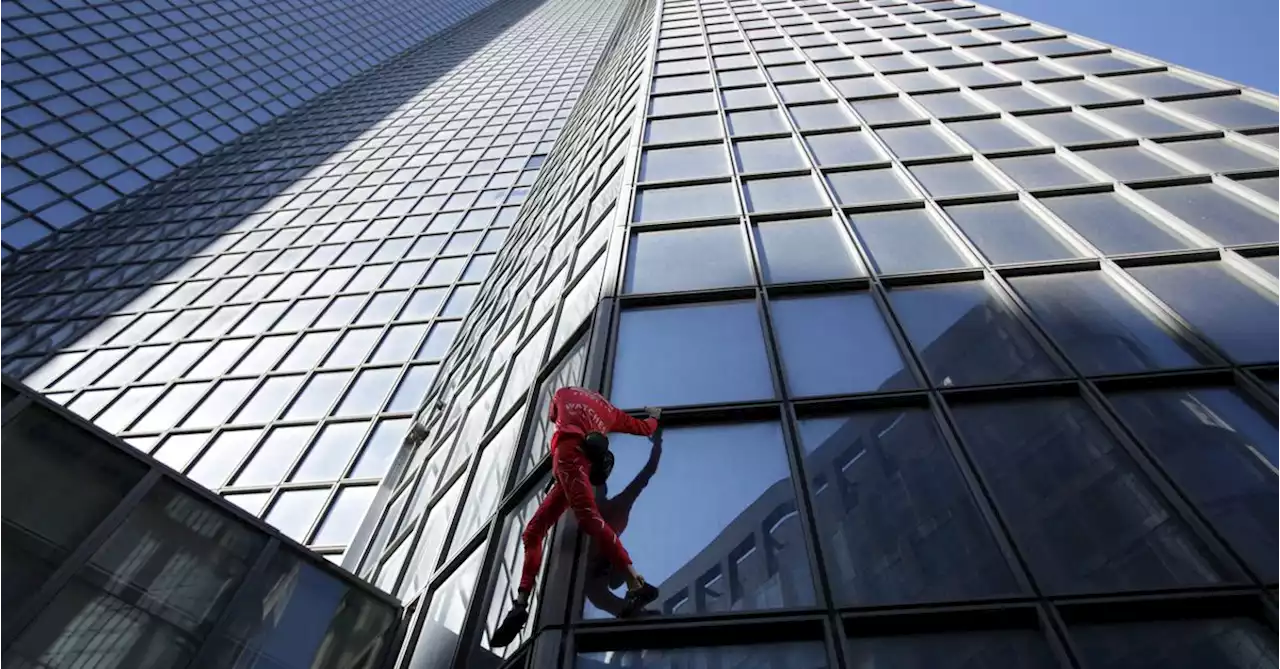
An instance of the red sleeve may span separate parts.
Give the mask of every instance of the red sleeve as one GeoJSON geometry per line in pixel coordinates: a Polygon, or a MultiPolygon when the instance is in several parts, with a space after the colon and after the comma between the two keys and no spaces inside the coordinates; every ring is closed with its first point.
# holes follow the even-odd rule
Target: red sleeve
{"type": "Polygon", "coordinates": [[[651,436],[656,430],[658,426],[658,421],[651,417],[643,420],[637,419],[612,406],[613,419],[610,431],[643,436],[651,436]]]}

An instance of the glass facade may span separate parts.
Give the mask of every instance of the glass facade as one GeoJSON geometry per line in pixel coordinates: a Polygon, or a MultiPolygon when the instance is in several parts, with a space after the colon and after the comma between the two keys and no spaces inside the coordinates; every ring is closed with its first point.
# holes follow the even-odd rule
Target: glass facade
{"type": "Polygon", "coordinates": [[[542,171],[446,357],[418,417],[424,436],[399,455],[344,564],[425,610],[417,624],[430,637],[443,610],[470,606],[443,654],[401,651],[409,667],[444,667],[453,661],[587,667],[999,667],[1132,666],[1274,666],[1276,363],[1276,100],[969,2],[668,0],[629,8],[647,17],[624,23],[542,171]],[[637,564],[663,595],[638,622],[615,622],[624,587],[566,521],[551,543],[525,651],[488,650],[488,635],[507,609],[521,550],[517,535],[545,486],[546,395],[565,382],[596,386],[628,411],[662,404],[669,421],[659,442],[618,436],[612,477],[596,496],[637,564]]]}
{"type": "MultiPolygon", "coordinates": [[[[185,269],[139,308],[106,307],[86,345],[55,339],[71,319],[48,315],[65,272],[84,279],[63,291],[74,301],[94,274],[50,266],[21,279],[24,341],[5,364],[98,423],[191,464],[188,472],[287,530],[325,536],[315,513],[347,520],[369,505],[345,550],[311,542],[406,606],[392,667],[1078,667],[1276,667],[1277,341],[1277,99],[964,0],[557,0],[492,8],[546,19],[512,50],[582,28],[565,43],[584,50],[580,95],[565,95],[556,142],[529,152],[501,202],[471,204],[488,190],[449,153],[500,141],[493,133],[438,147],[444,169],[406,212],[357,180],[315,174],[271,197],[312,193],[325,208],[297,219],[296,206],[231,215],[255,224],[200,257],[216,270],[185,269]],[[596,493],[603,513],[662,597],[638,620],[616,621],[624,585],[567,520],[551,534],[531,621],[516,645],[492,649],[489,636],[508,609],[523,552],[519,533],[546,489],[549,392],[568,383],[596,387],[629,412],[660,404],[667,424],[658,440],[616,437],[614,474],[596,493]],[[102,381],[134,354],[178,312],[232,308],[215,336],[172,336],[163,353],[206,342],[164,380],[102,381]],[[320,264],[267,269],[278,251],[243,275],[231,273],[283,229],[358,236],[308,241],[320,264]],[[448,246],[472,229],[462,209],[495,205],[500,239],[484,251],[448,246]],[[224,304],[216,283],[243,277],[231,292],[278,273],[262,299],[224,304]],[[430,313],[363,333],[362,313],[400,313],[416,304],[430,313]],[[434,242],[415,285],[384,284],[434,242]],[[387,345],[422,356],[394,364],[365,359],[387,345]],[[379,453],[377,475],[355,476],[367,454],[379,453]],[[268,374],[233,371],[260,359],[275,365],[268,374]],[[300,271],[287,301],[269,295],[300,271]],[[333,477],[312,486],[291,480],[300,474],[333,477]],[[443,261],[451,288],[430,278],[443,261]],[[280,336],[278,353],[255,348],[280,336]],[[387,274],[361,275],[385,261],[387,274]]],[[[361,158],[403,156],[378,135],[359,149],[361,158]]],[[[348,108],[343,88],[312,104],[348,108]]]]}
{"type": "Polygon", "coordinates": [[[5,369],[80,414],[338,561],[401,442],[444,354],[601,51],[620,9],[614,3],[539,2],[531,0],[486,10],[455,30],[322,97],[202,163],[169,178],[91,231],[75,232],[5,265],[5,369]]]}
{"type": "Polygon", "coordinates": [[[4,664],[16,667],[130,667],[164,669],[179,667],[377,667],[390,651],[400,609],[395,601],[170,469],[5,377],[3,416],[3,474],[4,664]]]}
{"type": "Polygon", "coordinates": [[[75,3],[44,0],[16,0],[5,5],[3,55],[3,221],[1,253],[6,257],[73,225],[90,229],[109,224],[111,205],[335,87],[405,51],[489,5],[495,0],[431,0],[354,2],[341,0],[259,2],[228,0],[176,3],[148,0],[75,3]]]}

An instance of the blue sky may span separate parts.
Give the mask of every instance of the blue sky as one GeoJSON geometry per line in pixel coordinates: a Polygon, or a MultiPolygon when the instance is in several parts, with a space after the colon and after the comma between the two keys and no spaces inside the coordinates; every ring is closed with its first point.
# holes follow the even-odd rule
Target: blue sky
{"type": "Polygon", "coordinates": [[[1199,0],[979,0],[990,6],[1193,69],[1275,93],[1277,89],[1277,35],[1278,3],[1274,0],[1226,0],[1217,4],[1199,0]]]}

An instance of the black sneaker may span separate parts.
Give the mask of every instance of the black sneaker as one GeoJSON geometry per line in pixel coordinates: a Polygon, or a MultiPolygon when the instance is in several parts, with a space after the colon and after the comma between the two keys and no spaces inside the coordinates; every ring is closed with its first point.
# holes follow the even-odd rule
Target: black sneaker
{"type": "Polygon", "coordinates": [[[527,606],[517,602],[513,604],[513,608],[507,613],[503,620],[493,632],[490,639],[490,645],[494,648],[500,648],[509,645],[520,633],[529,617],[527,606]]]}
{"type": "Polygon", "coordinates": [[[623,607],[620,613],[620,618],[629,618],[644,610],[644,607],[653,602],[659,597],[659,592],[658,588],[647,583],[642,580],[640,587],[633,589],[628,589],[623,607]]]}

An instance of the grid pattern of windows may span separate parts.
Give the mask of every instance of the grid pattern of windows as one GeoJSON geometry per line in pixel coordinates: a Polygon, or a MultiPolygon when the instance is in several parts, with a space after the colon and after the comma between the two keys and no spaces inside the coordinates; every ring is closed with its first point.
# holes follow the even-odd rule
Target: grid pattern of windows
{"type": "Polygon", "coordinates": [[[248,132],[419,43],[489,5],[494,0],[433,0],[352,2],[348,0],[203,0],[181,3],[141,0],[84,3],[14,0],[5,5],[3,158],[3,227],[1,252],[5,257],[79,221],[90,227],[104,223],[103,218],[85,219],[248,132]]]}
{"type": "Polygon", "coordinates": [[[477,290],[602,50],[620,10],[615,4],[527,1],[488,10],[455,32],[320,99],[272,127],[252,134],[214,160],[174,176],[99,227],[25,253],[23,269],[5,273],[5,369],[67,406],[337,561],[358,526],[477,290]]]}
{"type": "Polygon", "coordinates": [[[1277,118],[1274,98],[958,0],[663,0],[644,39],[616,43],[593,81],[565,131],[519,217],[442,365],[419,418],[423,435],[397,459],[383,504],[363,528],[346,564],[406,598],[423,597],[422,629],[463,638],[458,654],[413,654],[409,665],[439,667],[479,652],[506,606],[519,529],[546,482],[546,399],[552,388],[574,381],[599,387],[622,407],[666,406],[667,425],[657,442],[616,436],[614,474],[596,496],[643,574],[663,592],[648,617],[615,623],[624,586],[574,532],[561,529],[549,547],[535,631],[526,666],[577,666],[898,666],[963,667],[1276,666],[1275,620],[1277,118]],[[487,532],[472,534],[475,498],[494,516],[487,532]]]}

